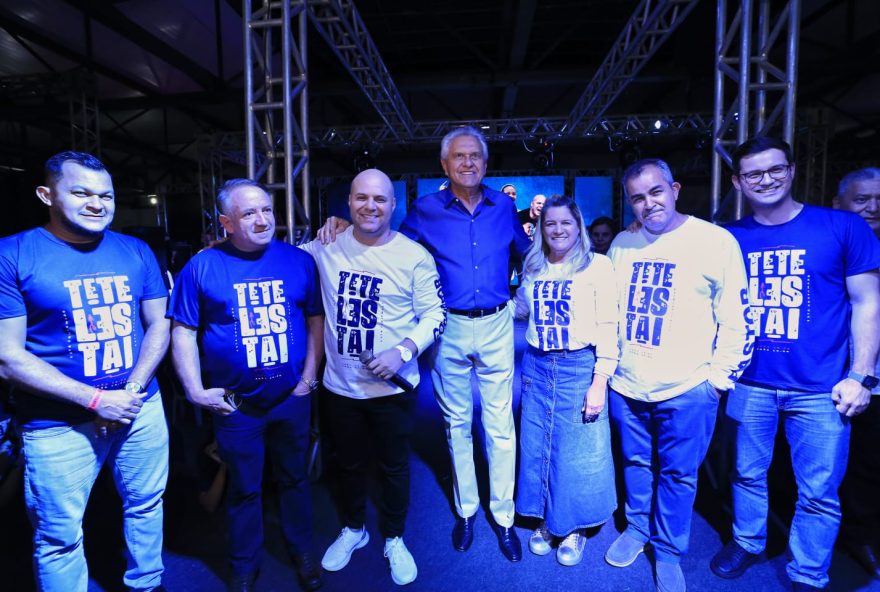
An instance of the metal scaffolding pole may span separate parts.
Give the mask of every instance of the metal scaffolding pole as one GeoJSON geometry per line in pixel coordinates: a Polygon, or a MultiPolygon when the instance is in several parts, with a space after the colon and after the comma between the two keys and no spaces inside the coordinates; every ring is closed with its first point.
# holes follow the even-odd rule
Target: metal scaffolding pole
{"type": "Polygon", "coordinates": [[[101,151],[99,120],[99,113],[96,95],[96,84],[94,74],[86,71],[78,70],[65,74],[64,79],[68,82],[67,95],[69,110],[69,119],[71,130],[71,147],[76,150],[88,153],[100,157],[101,151]]]}
{"type": "Polygon", "coordinates": [[[254,9],[252,0],[243,0],[244,30],[245,141],[247,158],[247,173],[250,178],[261,181],[272,191],[283,190],[285,195],[286,239],[291,244],[307,239],[310,232],[310,206],[308,178],[307,61],[306,0],[260,0],[258,8],[254,9]],[[294,106],[300,106],[295,116],[294,106]]]}
{"type": "Polygon", "coordinates": [[[713,151],[711,193],[711,209],[713,221],[742,218],[744,206],[741,193],[732,188],[723,200],[721,188],[726,166],[731,167],[731,151],[750,136],[777,133],[792,146],[794,142],[800,0],[787,0],[775,16],[771,11],[773,0],[741,0],[728,26],[728,0],[717,0],[715,81],[713,123],[713,151]],[[771,62],[771,58],[782,58],[782,67],[771,62]],[[732,200],[732,216],[724,215],[732,200]],[[735,93],[735,97],[728,105],[724,103],[735,93]],[[728,82],[736,92],[728,92],[728,82]]]}

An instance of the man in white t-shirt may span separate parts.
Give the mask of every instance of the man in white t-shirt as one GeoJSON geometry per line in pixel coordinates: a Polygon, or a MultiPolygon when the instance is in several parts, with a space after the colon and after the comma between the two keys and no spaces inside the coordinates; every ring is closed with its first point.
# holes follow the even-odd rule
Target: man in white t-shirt
{"type": "Polygon", "coordinates": [[[620,434],[626,495],[627,528],[609,548],[604,558],[612,566],[625,567],[632,564],[650,541],[656,561],[656,590],[663,592],[684,592],[686,583],[678,562],[687,551],[698,470],[712,438],[719,400],[749,363],[753,342],[745,271],[740,248],[732,235],[725,230],[675,210],[680,188],[666,163],[658,159],[645,159],[632,164],[624,173],[622,180],[626,196],[641,227],[637,232],[624,232],[616,237],[607,253],[615,267],[619,292],[621,360],[611,381],[610,406],[611,416],[620,434]]]}
{"type": "Polygon", "coordinates": [[[379,170],[367,169],[354,177],[349,197],[352,225],[325,246],[316,240],[302,247],[314,257],[319,272],[325,309],[326,395],[323,400],[340,466],[343,528],[337,540],[328,548],[321,563],[325,570],[338,571],[347,565],[353,552],[369,543],[369,535],[364,525],[367,493],[366,474],[370,464],[369,439],[377,455],[381,479],[380,527],[385,537],[385,555],[389,561],[393,581],[400,586],[412,582],[418,573],[415,563],[402,538],[409,499],[409,439],[413,429],[413,414],[416,397],[414,386],[420,381],[416,358],[445,330],[446,309],[434,260],[425,248],[389,227],[396,200],[390,179],[379,170]]]}

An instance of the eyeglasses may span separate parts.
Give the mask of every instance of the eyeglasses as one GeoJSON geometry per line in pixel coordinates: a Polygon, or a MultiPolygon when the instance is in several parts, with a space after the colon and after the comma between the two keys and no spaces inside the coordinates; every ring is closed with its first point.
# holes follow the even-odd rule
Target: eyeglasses
{"type": "Polygon", "coordinates": [[[786,178],[791,167],[790,163],[785,165],[777,165],[765,170],[751,171],[738,174],[739,177],[751,184],[759,184],[763,179],[765,174],[769,175],[772,180],[782,180],[786,178]]]}

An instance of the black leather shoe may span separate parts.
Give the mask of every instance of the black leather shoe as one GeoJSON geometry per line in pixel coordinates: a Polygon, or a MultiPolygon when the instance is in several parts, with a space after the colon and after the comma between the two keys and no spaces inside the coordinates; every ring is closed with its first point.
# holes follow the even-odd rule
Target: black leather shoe
{"type": "Polygon", "coordinates": [[[792,592],[820,592],[826,589],[817,587],[801,582],[792,581],[792,592]]]}
{"type": "Polygon", "coordinates": [[[502,527],[496,524],[495,527],[499,542],[499,546],[503,554],[509,561],[514,562],[520,561],[522,557],[522,550],[521,543],[514,527],[502,527]]]}
{"type": "Polygon", "coordinates": [[[233,575],[228,587],[228,592],[253,592],[255,589],[255,583],[258,573],[251,573],[253,574],[237,575],[233,575]]]}
{"type": "Polygon", "coordinates": [[[759,560],[761,554],[754,554],[747,551],[740,546],[734,541],[731,541],[717,553],[710,562],[710,568],[713,573],[719,577],[726,579],[734,579],[740,577],[748,568],[759,560]]]}
{"type": "Polygon", "coordinates": [[[300,586],[303,590],[312,591],[317,590],[322,586],[323,582],[322,578],[323,573],[319,563],[311,553],[305,553],[298,555],[294,555],[293,560],[296,570],[297,576],[300,586]]]}
{"type": "Polygon", "coordinates": [[[458,551],[467,551],[470,547],[473,541],[474,535],[474,524],[476,515],[466,518],[456,517],[456,521],[452,533],[453,547],[458,551]]]}
{"type": "Polygon", "coordinates": [[[880,546],[868,544],[846,544],[844,548],[848,554],[874,578],[880,580],[880,546]]]}

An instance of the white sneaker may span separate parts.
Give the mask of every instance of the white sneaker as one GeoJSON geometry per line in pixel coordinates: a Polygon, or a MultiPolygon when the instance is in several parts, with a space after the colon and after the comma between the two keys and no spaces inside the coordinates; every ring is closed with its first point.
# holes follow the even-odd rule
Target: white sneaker
{"type": "Polygon", "coordinates": [[[406,547],[401,537],[390,538],[385,540],[384,555],[388,559],[390,566],[392,578],[395,584],[404,585],[411,583],[417,578],[417,567],[411,554],[406,547]]]}
{"type": "Polygon", "coordinates": [[[566,537],[560,544],[557,550],[557,561],[564,566],[573,566],[581,562],[586,541],[586,537],[581,534],[577,529],[566,537]]]}
{"type": "Polygon", "coordinates": [[[542,521],[539,527],[535,530],[533,532],[529,538],[529,548],[532,553],[541,556],[548,554],[551,550],[552,535],[549,532],[546,527],[546,523],[542,521]]]}
{"type": "Polygon", "coordinates": [[[363,547],[369,542],[369,535],[365,528],[358,530],[354,530],[344,527],[336,540],[329,546],[322,559],[321,566],[328,571],[339,571],[347,565],[354,551],[363,547]]]}

